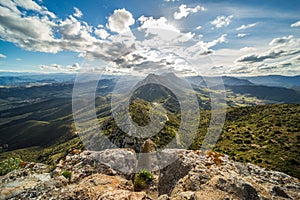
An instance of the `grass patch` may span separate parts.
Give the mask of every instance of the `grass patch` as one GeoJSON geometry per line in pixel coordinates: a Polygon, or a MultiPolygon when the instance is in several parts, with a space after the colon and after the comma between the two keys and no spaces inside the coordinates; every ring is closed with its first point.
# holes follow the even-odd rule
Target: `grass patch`
{"type": "Polygon", "coordinates": [[[147,188],[154,179],[154,177],[152,173],[144,169],[143,168],[140,172],[135,175],[134,184],[134,189],[135,191],[139,191],[147,189],[147,188]]]}
{"type": "Polygon", "coordinates": [[[2,176],[14,170],[19,168],[21,163],[22,163],[22,160],[18,158],[10,158],[1,162],[0,163],[0,176],[2,176]]]}

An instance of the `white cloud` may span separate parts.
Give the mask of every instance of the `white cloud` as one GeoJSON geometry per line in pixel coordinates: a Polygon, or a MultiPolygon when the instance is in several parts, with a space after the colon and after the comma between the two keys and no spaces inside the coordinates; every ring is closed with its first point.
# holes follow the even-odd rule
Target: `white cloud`
{"type": "Polygon", "coordinates": [[[62,35],[63,38],[71,38],[78,35],[80,32],[82,28],[81,24],[78,20],[71,16],[70,17],[65,20],[66,21],[61,21],[60,25],[59,26],[59,31],[62,35]]]}
{"type": "MultiPolygon", "coordinates": [[[[65,20],[48,18],[48,14],[37,14],[36,12],[40,13],[40,11],[33,12],[36,14],[26,15],[26,12],[21,13],[19,10],[19,6],[15,5],[14,9],[8,8],[8,6],[0,6],[0,34],[3,40],[15,43],[15,44],[24,49],[29,50],[52,53],[56,53],[63,50],[79,52],[83,52],[88,48],[89,48],[99,41],[91,35],[92,27],[85,22],[80,22],[71,15],[65,20]],[[55,35],[54,36],[54,31],[59,34],[55,35]]],[[[46,8],[40,7],[41,11],[46,11],[46,8]]],[[[32,7],[32,9],[39,10],[39,7],[32,7]]]]}
{"type": "Polygon", "coordinates": [[[46,71],[52,71],[69,72],[75,72],[79,70],[80,68],[79,64],[77,63],[72,64],[74,65],[68,65],[64,67],[61,65],[57,64],[45,65],[41,65],[39,66],[41,70],[46,71]]]}
{"type": "Polygon", "coordinates": [[[18,44],[20,47],[31,50],[35,49],[30,47],[40,41],[46,42],[47,41],[53,41],[53,36],[52,27],[54,24],[46,18],[40,18],[37,16],[22,16],[9,9],[5,7],[0,6],[0,22],[1,20],[0,29],[0,34],[4,40],[12,42],[18,44]]]}
{"type": "Polygon", "coordinates": [[[6,58],[7,56],[3,54],[0,53],[0,58],[6,58]]]}
{"type": "Polygon", "coordinates": [[[236,30],[243,30],[253,27],[257,25],[257,23],[254,23],[246,25],[239,26],[241,27],[236,28],[236,30]]]}
{"type": "Polygon", "coordinates": [[[17,13],[15,14],[19,14],[21,13],[17,8],[17,6],[13,1],[9,0],[2,0],[1,2],[0,0],[0,5],[6,8],[7,8],[12,12],[17,13]]]}
{"type": "Polygon", "coordinates": [[[138,20],[140,23],[138,30],[144,32],[146,37],[147,37],[143,42],[143,44],[147,44],[147,45],[152,47],[164,45],[164,47],[167,43],[168,45],[186,42],[195,36],[195,34],[190,32],[186,33],[181,33],[179,29],[170,23],[169,22],[165,17],[161,17],[157,19],[150,17],[141,16],[138,20]]]}
{"type": "Polygon", "coordinates": [[[135,21],[131,13],[123,8],[124,9],[119,9],[115,10],[113,14],[108,18],[108,22],[107,26],[111,31],[119,33],[123,33],[129,31],[130,31],[130,29],[129,27],[135,23],[135,21]]]}
{"type": "Polygon", "coordinates": [[[161,17],[157,19],[152,18],[154,17],[148,17],[142,16],[137,20],[141,23],[141,27],[140,25],[139,29],[156,29],[167,30],[180,33],[180,30],[168,22],[168,21],[165,17],[161,17]]]}
{"type": "Polygon", "coordinates": [[[214,20],[210,22],[212,23],[210,24],[215,25],[216,28],[219,28],[228,26],[231,22],[231,19],[234,17],[231,15],[229,16],[219,16],[214,20]]]}
{"type": "MultiPolygon", "coordinates": [[[[177,49],[173,52],[175,52],[182,57],[185,58],[190,61],[193,61],[193,64],[199,65],[201,62],[201,58],[206,55],[208,55],[214,53],[214,49],[210,49],[218,44],[220,44],[226,42],[226,34],[223,34],[218,38],[212,41],[208,42],[200,41],[196,43],[192,44],[190,44],[186,47],[177,49]]],[[[206,69],[201,69],[205,72],[206,69]]]]}
{"type": "Polygon", "coordinates": [[[66,70],[69,71],[76,71],[80,69],[80,67],[78,63],[74,63],[71,67],[71,65],[66,66],[66,70]]]}
{"type": "Polygon", "coordinates": [[[253,47],[244,47],[239,50],[243,52],[255,51],[257,49],[253,47]]]}
{"type": "Polygon", "coordinates": [[[23,59],[19,58],[16,58],[17,61],[21,61],[23,59]]]}
{"type": "Polygon", "coordinates": [[[291,23],[291,27],[299,27],[300,25],[300,20],[296,22],[292,24],[291,23]]]}
{"type": "Polygon", "coordinates": [[[200,11],[205,11],[206,9],[205,7],[201,6],[199,6],[199,5],[193,8],[189,8],[184,4],[182,4],[181,6],[180,4],[179,11],[176,11],[173,16],[175,17],[173,18],[178,20],[188,16],[191,13],[196,13],[200,11]]]}
{"type": "Polygon", "coordinates": [[[290,58],[282,60],[282,61],[270,63],[263,63],[259,65],[258,65],[257,69],[259,72],[260,73],[264,73],[271,74],[269,73],[283,74],[290,75],[299,74],[300,70],[300,56],[296,56],[291,58],[290,58]]]}
{"type": "Polygon", "coordinates": [[[83,15],[82,11],[80,10],[76,7],[74,7],[75,12],[74,15],[76,17],[81,18],[83,15]]]}
{"type": "MultiPolygon", "coordinates": [[[[179,71],[183,73],[187,73],[193,71],[192,67],[184,59],[193,60],[195,64],[203,64],[198,62],[201,57],[214,52],[212,48],[218,44],[226,42],[226,34],[222,35],[213,41],[199,42],[192,40],[195,36],[195,33],[189,32],[183,32],[164,17],[157,18],[141,16],[138,20],[139,21],[138,34],[134,35],[135,32],[131,32],[130,28],[135,22],[131,13],[123,9],[115,10],[112,15],[108,17],[107,26],[106,27],[101,26],[93,27],[81,20],[71,15],[65,19],[54,19],[44,12],[48,11],[40,5],[41,9],[32,7],[37,11],[27,12],[18,6],[7,4],[3,6],[3,0],[0,7],[0,34],[2,40],[12,42],[25,50],[55,53],[62,51],[69,51],[76,52],[90,61],[94,59],[102,62],[98,62],[99,67],[106,66],[107,72],[116,72],[120,71],[129,72],[135,71],[142,72],[170,70],[179,71]],[[107,28],[114,32],[121,33],[109,35],[107,28]],[[133,36],[123,35],[124,31],[129,31],[133,36]]],[[[55,71],[65,71],[65,72],[82,70],[84,67],[77,64],[64,66],[57,64],[41,65],[40,68],[44,70],[55,71]]]]}
{"type": "Polygon", "coordinates": [[[217,45],[218,44],[225,43],[227,41],[226,38],[227,34],[222,34],[220,37],[210,42],[204,43],[205,42],[201,43],[204,45],[202,45],[203,47],[208,49],[217,45]]]}
{"type": "Polygon", "coordinates": [[[105,39],[109,36],[111,35],[104,29],[97,29],[93,32],[102,39],[105,39]]]}
{"type": "Polygon", "coordinates": [[[249,34],[240,33],[236,35],[240,38],[247,36],[249,34]]]}
{"type": "Polygon", "coordinates": [[[35,2],[31,0],[14,0],[15,3],[19,6],[27,10],[41,11],[42,10],[41,6],[40,6],[35,2]]]}
{"type": "Polygon", "coordinates": [[[259,72],[279,73],[286,74],[296,73],[300,72],[299,60],[298,59],[300,56],[300,52],[299,48],[300,44],[300,38],[295,38],[291,35],[284,37],[278,38],[274,38],[270,43],[270,48],[264,52],[260,53],[255,53],[244,55],[238,58],[235,62],[238,66],[245,67],[249,66],[253,67],[259,72]]]}
{"type": "Polygon", "coordinates": [[[52,18],[56,18],[55,14],[51,12],[48,11],[47,8],[39,5],[35,2],[31,0],[17,0],[11,1],[7,0],[3,0],[0,4],[4,6],[5,7],[9,8],[9,9],[17,14],[19,14],[21,13],[18,9],[17,7],[21,7],[27,10],[35,11],[41,14],[49,16],[52,18]]]}
{"type": "Polygon", "coordinates": [[[281,45],[285,45],[290,42],[292,41],[294,36],[293,35],[289,35],[289,36],[286,37],[286,36],[280,38],[276,38],[272,40],[272,41],[268,44],[272,46],[281,45]]]}
{"type": "Polygon", "coordinates": [[[178,2],[180,0],[163,0],[166,2],[178,2]]]}
{"type": "Polygon", "coordinates": [[[50,64],[52,65],[47,66],[49,65],[40,65],[40,69],[43,70],[60,70],[61,72],[62,68],[61,65],[57,64],[50,64]]]}
{"type": "Polygon", "coordinates": [[[198,26],[194,29],[199,30],[203,27],[202,26],[198,26]]]}

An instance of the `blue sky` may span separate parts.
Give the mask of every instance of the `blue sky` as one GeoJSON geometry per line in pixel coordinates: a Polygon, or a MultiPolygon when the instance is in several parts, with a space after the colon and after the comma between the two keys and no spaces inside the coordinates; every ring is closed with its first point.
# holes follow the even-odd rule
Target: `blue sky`
{"type": "Polygon", "coordinates": [[[0,0],[0,71],[7,71],[74,72],[83,71],[104,71],[110,73],[154,72],[163,70],[184,73],[206,73],[212,75],[258,75],[275,74],[300,75],[300,1],[281,1],[277,0],[269,1],[219,1],[149,0],[145,1],[133,0],[91,0],[87,1],[75,0],[69,1],[47,0],[0,0]]]}

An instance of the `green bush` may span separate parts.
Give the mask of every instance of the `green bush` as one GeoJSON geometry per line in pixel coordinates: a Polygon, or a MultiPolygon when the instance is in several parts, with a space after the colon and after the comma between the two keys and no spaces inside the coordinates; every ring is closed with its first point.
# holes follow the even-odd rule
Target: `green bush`
{"type": "Polygon", "coordinates": [[[134,183],[134,187],[135,191],[140,191],[147,188],[147,187],[154,179],[154,177],[152,173],[144,169],[142,170],[138,173],[135,176],[134,183]]]}
{"type": "Polygon", "coordinates": [[[69,171],[63,171],[61,175],[63,175],[66,179],[70,180],[72,176],[72,173],[69,171]]]}
{"type": "Polygon", "coordinates": [[[21,164],[22,160],[18,158],[10,158],[1,162],[0,163],[0,176],[2,176],[14,170],[19,168],[20,166],[20,162],[21,164]]]}

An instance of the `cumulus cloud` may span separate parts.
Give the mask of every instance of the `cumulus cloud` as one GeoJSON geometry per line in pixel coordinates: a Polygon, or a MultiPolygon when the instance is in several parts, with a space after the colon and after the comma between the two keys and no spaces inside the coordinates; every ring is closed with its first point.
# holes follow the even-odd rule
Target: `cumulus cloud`
{"type": "Polygon", "coordinates": [[[74,63],[73,65],[67,65],[66,68],[67,71],[76,71],[80,69],[80,67],[78,63],[74,63]]]}
{"type": "MultiPolygon", "coordinates": [[[[112,15],[108,17],[106,26],[100,26],[94,27],[81,20],[75,8],[75,13],[71,14],[65,19],[57,19],[55,15],[50,16],[51,12],[36,2],[21,6],[22,2],[4,0],[0,2],[0,34],[2,40],[11,42],[26,50],[53,53],[64,51],[78,52],[79,56],[84,57],[89,61],[97,60],[99,67],[105,67],[106,72],[130,72],[134,71],[145,72],[148,70],[157,70],[160,72],[164,70],[174,70],[183,73],[194,72],[189,63],[185,59],[193,59],[197,65],[199,57],[215,52],[212,48],[218,44],[226,42],[226,34],[222,35],[218,38],[212,41],[194,41],[195,33],[189,32],[183,32],[164,17],[157,18],[141,16],[138,20],[139,23],[138,32],[140,34],[134,35],[130,28],[135,22],[131,13],[123,8],[114,11],[112,15]],[[127,30],[133,35],[123,35],[127,30]],[[108,30],[115,32],[112,35],[108,30]],[[150,67],[155,65],[154,69],[150,67]]],[[[59,64],[43,65],[39,66],[42,70],[71,72],[81,70],[86,67],[80,66],[76,63],[72,65],[63,66],[59,64]]],[[[26,0],[27,3],[32,1],[26,0]]]]}
{"type": "Polygon", "coordinates": [[[258,71],[264,73],[273,73],[288,74],[292,74],[299,73],[300,69],[300,64],[299,60],[300,56],[296,56],[289,59],[285,59],[285,60],[273,63],[264,63],[260,64],[257,68],[258,71]]]}
{"type": "Polygon", "coordinates": [[[94,32],[96,35],[102,39],[105,39],[109,36],[111,35],[104,29],[96,29],[94,32]]]}
{"type": "Polygon", "coordinates": [[[253,27],[257,25],[257,23],[254,23],[246,25],[239,26],[241,27],[236,28],[236,30],[243,30],[253,27]]]}
{"type": "Polygon", "coordinates": [[[21,13],[19,9],[21,9],[19,4],[4,4],[2,0],[0,7],[0,34],[2,39],[14,43],[23,49],[43,52],[54,53],[65,50],[70,51],[81,52],[90,47],[95,43],[99,42],[96,38],[91,35],[93,28],[85,22],[81,22],[79,21],[71,15],[65,20],[49,18],[45,11],[49,12],[47,9],[34,3],[33,5],[29,6],[30,4],[26,5],[26,9],[31,9],[35,11],[35,15],[26,15],[26,12],[21,13]],[[55,36],[54,32],[58,33],[55,36]]]}
{"type": "Polygon", "coordinates": [[[111,31],[119,33],[123,33],[128,31],[130,30],[129,27],[135,23],[135,21],[131,13],[123,8],[124,9],[119,9],[115,10],[113,14],[108,18],[108,22],[107,26],[111,31]]]}
{"type": "Polygon", "coordinates": [[[52,64],[50,65],[40,65],[40,69],[43,70],[61,70],[61,68],[62,70],[61,65],[57,64],[52,64]]]}
{"type": "Polygon", "coordinates": [[[0,53],[0,58],[6,58],[7,56],[3,54],[0,53]]]}
{"type": "Polygon", "coordinates": [[[7,3],[10,1],[2,1],[0,7],[0,34],[3,40],[7,41],[12,42],[25,49],[29,50],[33,50],[40,51],[40,50],[50,52],[57,52],[57,48],[53,45],[48,48],[43,48],[40,46],[42,41],[45,44],[55,42],[53,37],[53,33],[52,28],[55,24],[46,16],[45,12],[48,12],[46,8],[41,7],[34,2],[26,0],[27,1],[14,1],[14,3],[7,3]],[[26,10],[27,9],[33,10],[39,13],[44,13],[43,17],[35,16],[25,16],[17,9],[21,6],[25,6],[26,10]]]}
{"type": "Polygon", "coordinates": [[[82,11],[80,10],[76,7],[74,7],[75,12],[74,15],[76,17],[81,18],[83,15],[82,11]]]}
{"type": "Polygon", "coordinates": [[[291,27],[299,27],[300,25],[300,20],[296,22],[292,24],[291,23],[291,27]]]}
{"type": "Polygon", "coordinates": [[[245,65],[247,66],[243,65],[245,66],[235,66],[229,70],[229,74],[253,74],[257,71],[256,67],[254,67],[250,65],[245,65]]]}
{"type": "Polygon", "coordinates": [[[173,51],[177,53],[184,58],[185,58],[191,61],[196,64],[199,62],[200,63],[199,59],[200,59],[207,55],[212,54],[215,52],[212,48],[218,44],[220,44],[226,42],[226,34],[223,34],[218,38],[212,41],[208,42],[200,41],[196,43],[191,45],[191,44],[187,47],[180,49],[180,48],[175,51],[173,51]]]}
{"type": "Polygon", "coordinates": [[[39,66],[41,70],[46,71],[52,71],[69,72],[74,72],[79,70],[80,68],[79,64],[77,63],[72,64],[74,65],[68,65],[64,67],[64,66],[57,64],[45,65],[41,65],[39,66]]]}
{"type": "Polygon", "coordinates": [[[191,13],[196,13],[200,11],[204,11],[207,9],[204,7],[199,5],[193,8],[189,8],[184,4],[182,4],[181,6],[180,4],[179,11],[176,11],[173,16],[175,17],[173,18],[178,20],[186,17],[191,13]]]}
{"type": "Polygon", "coordinates": [[[163,0],[166,2],[178,2],[180,0],[163,0]]]}
{"type": "Polygon", "coordinates": [[[216,28],[219,28],[228,26],[230,24],[233,17],[232,15],[228,16],[219,16],[214,20],[210,22],[212,23],[210,24],[215,25],[216,28]]]}
{"type": "Polygon", "coordinates": [[[165,17],[161,17],[157,19],[156,19],[152,17],[148,17],[142,16],[137,20],[141,23],[141,27],[140,25],[139,29],[154,29],[169,30],[175,32],[180,32],[178,28],[177,28],[168,22],[168,21],[165,17]]]}
{"type": "Polygon", "coordinates": [[[78,20],[71,16],[70,17],[60,23],[59,28],[61,34],[63,38],[73,38],[73,37],[78,35],[80,32],[82,28],[81,24],[78,20]]]}
{"type": "Polygon", "coordinates": [[[247,36],[247,35],[249,35],[244,33],[240,33],[236,35],[240,38],[247,36]]]}
{"type": "Polygon", "coordinates": [[[286,37],[286,36],[280,38],[276,38],[272,40],[269,44],[272,46],[280,45],[284,45],[292,41],[293,39],[293,35],[289,35],[289,36],[286,37]]]}
{"type": "Polygon", "coordinates": [[[300,38],[295,38],[291,35],[286,37],[275,38],[269,43],[270,47],[267,51],[260,53],[255,53],[244,55],[240,57],[235,61],[236,65],[244,67],[250,66],[255,69],[259,72],[267,72],[287,74],[294,72],[295,73],[300,71],[299,60],[300,56],[300,52],[299,48],[300,44],[300,38]]]}
{"type": "Polygon", "coordinates": [[[17,7],[21,7],[24,9],[28,10],[35,11],[41,14],[46,15],[52,18],[56,18],[55,14],[47,10],[47,8],[39,5],[35,2],[31,0],[17,0],[11,1],[7,0],[3,0],[0,4],[1,5],[5,7],[10,9],[13,12],[17,14],[21,14],[21,13],[17,7]]]}
{"type": "Polygon", "coordinates": [[[206,49],[208,49],[217,45],[218,44],[225,43],[227,41],[226,38],[227,34],[222,34],[220,37],[210,42],[208,42],[206,43],[201,41],[201,42],[197,44],[201,44],[202,47],[206,49]]]}
{"type": "Polygon", "coordinates": [[[255,63],[264,61],[268,59],[276,59],[289,56],[300,54],[300,51],[298,47],[300,46],[300,39],[295,39],[291,34],[290,36],[278,38],[273,39],[270,43],[271,49],[261,54],[252,54],[243,56],[237,59],[236,62],[240,62],[241,63],[245,62],[250,63],[255,63]]]}
{"type": "Polygon", "coordinates": [[[194,38],[195,34],[191,32],[183,33],[176,27],[170,23],[169,22],[165,17],[161,17],[157,19],[150,17],[141,16],[138,20],[140,24],[138,30],[144,33],[145,33],[146,38],[142,41],[143,45],[147,45],[148,47],[155,48],[160,46],[173,45],[177,45],[177,44],[186,42],[194,38]]]}
{"type": "Polygon", "coordinates": [[[261,62],[268,59],[275,59],[280,57],[289,56],[293,55],[298,54],[300,53],[300,50],[271,50],[263,54],[252,54],[240,57],[240,58],[235,61],[238,62],[246,62],[250,63],[261,62]]]}

